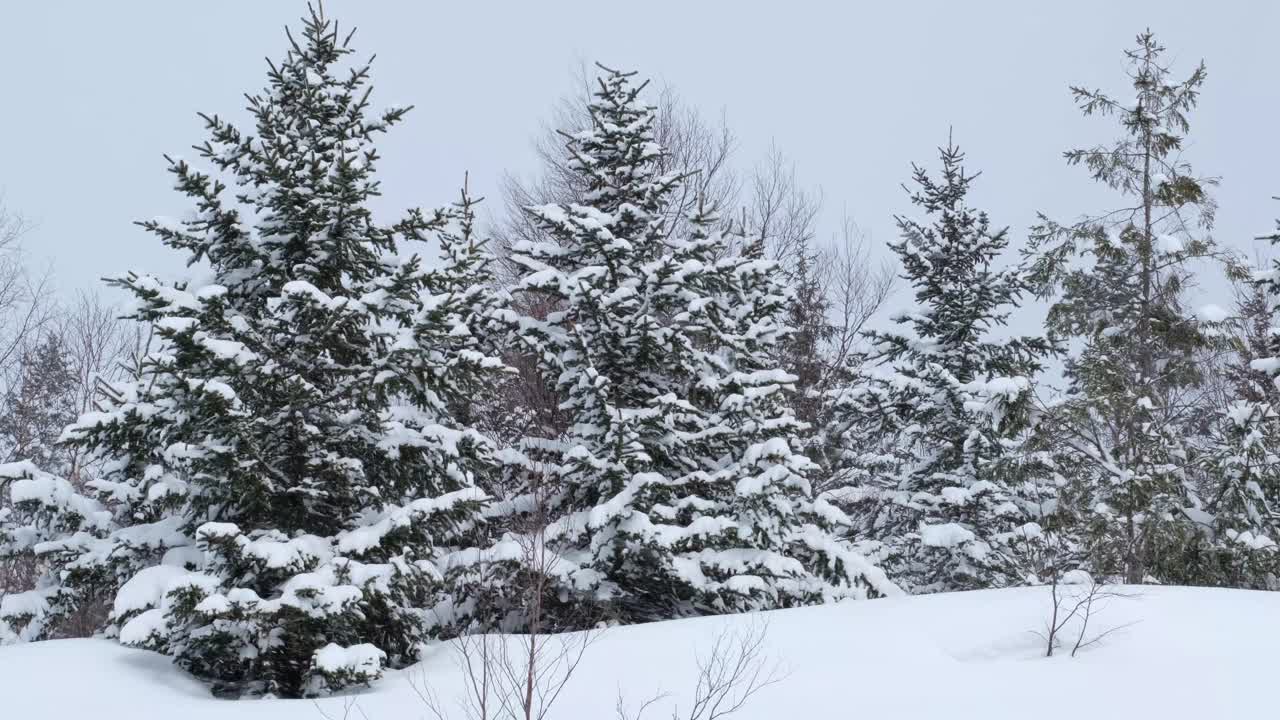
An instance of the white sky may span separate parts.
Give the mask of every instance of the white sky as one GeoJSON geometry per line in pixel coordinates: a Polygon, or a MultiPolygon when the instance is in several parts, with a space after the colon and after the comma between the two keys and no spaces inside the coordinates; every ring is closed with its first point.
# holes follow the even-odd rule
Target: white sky
{"type": "MultiPolygon", "coordinates": [[[[1038,209],[1062,220],[1115,206],[1115,198],[1061,161],[1062,150],[1111,136],[1108,121],[1078,116],[1066,87],[1071,82],[1126,95],[1121,52],[1145,26],[1157,32],[1182,76],[1204,57],[1210,73],[1186,156],[1200,172],[1222,176],[1217,240],[1247,250],[1280,212],[1277,134],[1280,4],[1269,2],[923,2],[672,2],[612,3],[364,2],[330,0],[325,7],[346,27],[357,24],[356,49],[376,54],[374,104],[411,103],[418,107],[381,145],[385,209],[451,202],[465,170],[476,189],[494,199],[502,172],[527,173],[533,161],[529,141],[584,59],[636,70],[671,86],[713,118],[722,110],[741,141],[740,162],[751,163],[774,141],[795,163],[802,182],[823,188],[830,229],[845,210],[879,243],[894,237],[892,214],[911,211],[900,184],[908,180],[911,160],[932,163],[950,125],[981,177],[974,198],[1020,242],[1038,209]]],[[[180,259],[130,221],[184,212],[187,202],[171,190],[161,153],[185,154],[204,137],[196,111],[244,118],[242,93],[258,91],[265,83],[265,57],[280,58],[286,44],[282,29],[306,11],[303,0],[143,1],[0,0],[0,67],[5,68],[5,111],[0,113],[0,186],[8,206],[39,223],[26,242],[36,261],[52,263],[60,293],[92,285],[102,276],[132,269],[165,273],[181,272],[180,259]]],[[[1208,296],[1221,292],[1221,283],[1205,281],[1208,296]]]]}

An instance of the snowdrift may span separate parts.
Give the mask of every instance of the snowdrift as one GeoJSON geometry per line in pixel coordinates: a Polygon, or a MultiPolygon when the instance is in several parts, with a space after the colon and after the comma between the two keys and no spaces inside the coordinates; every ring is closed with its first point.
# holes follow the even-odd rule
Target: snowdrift
{"type": "MultiPolygon", "coordinates": [[[[782,681],[761,691],[735,718],[741,720],[868,718],[922,719],[961,718],[1005,719],[1210,718],[1272,717],[1277,711],[1273,685],[1280,642],[1280,593],[1180,588],[1129,588],[1136,598],[1110,601],[1090,622],[1099,631],[1127,625],[1074,657],[1043,658],[1043,642],[1034,634],[1048,617],[1049,597],[1047,589],[990,591],[868,601],[744,616],[684,620],[606,630],[593,644],[551,714],[551,719],[602,720],[612,719],[619,690],[634,704],[663,691],[669,697],[649,710],[648,720],[668,720],[673,704],[687,709],[695,681],[696,660],[722,632],[766,621],[768,650],[789,673],[782,681]]],[[[418,666],[389,674],[374,687],[353,696],[312,700],[219,700],[163,657],[103,640],[68,640],[0,648],[0,717],[17,720],[259,720],[319,720],[343,717],[345,705],[353,699],[360,706],[349,717],[373,720],[405,720],[432,717],[411,685],[425,683],[444,699],[460,692],[462,677],[451,645],[432,646],[418,666]]]]}

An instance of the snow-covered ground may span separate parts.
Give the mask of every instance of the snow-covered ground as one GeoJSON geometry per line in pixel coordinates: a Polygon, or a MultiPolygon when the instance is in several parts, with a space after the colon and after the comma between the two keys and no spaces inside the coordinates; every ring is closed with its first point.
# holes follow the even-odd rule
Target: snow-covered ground
{"type": "MultiPolygon", "coordinates": [[[[1100,631],[1135,622],[1075,657],[1044,658],[1042,642],[1034,635],[1048,615],[1047,589],[991,591],[869,601],[745,616],[685,620],[607,630],[591,647],[548,719],[605,720],[613,717],[618,690],[637,703],[661,690],[672,694],[665,705],[650,709],[648,720],[668,720],[672,701],[686,709],[695,681],[695,661],[730,624],[748,628],[761,618],[767,620],[768,649],[790,672],[783,681],[762,691],[734,718],[742,720],[869,718],[981,718],[985,720],[1245,718],[1276,717],[1275,679],[1280,645],[1280,593],[1144,587],[1137,598],[1111,601],[1090,623],[1100,631]]],[[[100,640],[70,640],[0,648],[0,716],[7,719],[110,720],[319,720],[343,717],[345,698],[318,701],[219,700],[160,656],[100,640]]],[[[432,717],[410,684],[425,681],[443,698],[457,692],[463,679],[449,645],[430,648],[421,666],[391,674],[356,698],[361,709],[349,717],[373,720],[406,720],[432,717]]]]}

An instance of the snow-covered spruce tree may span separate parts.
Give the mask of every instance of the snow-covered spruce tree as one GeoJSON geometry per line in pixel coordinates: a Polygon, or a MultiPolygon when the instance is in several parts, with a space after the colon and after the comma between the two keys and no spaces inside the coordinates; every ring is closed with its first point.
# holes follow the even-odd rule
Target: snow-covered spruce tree
{"type": "Polygon", "coordinates": [[[11,460],[29,460],[48,472],[63,474],[71,472],[69,454],[56,443],[63,429],[77,417],[76,396],[78,385],[68,352],[57,333],[44,336],[29,347],[22,349],[15,380],[11,384],[4,398],[4,412],[0,416],[0,435],[4,456],[11,460]]]}
{"type": "Polygon", "coordinates": [[[1083,114],[1115,117],[1123,133],[1112,143],[1066,152],[1068,164],[1083,165],[1094,179],[1128,199],[1123,209],[1089,217],[1065,226],[1043,217],[1033,232],[1029,249],[1036,257],[1036,276],[1042,295],[1053,302],[1047,322],[1051,336],[1084,344],[1066,360],[1067,394],[1051,414],[1052,432],[1079,471],[1078,506],[1061,509],[1076,516],[1095,573],[1136,584],[1148,580],[1198,582],[1182,575],[1185,557],[1199,537],[1187,514],[1192,425],[1199,413],[1196,395],[1201,382],[1201,354],[1209,345],[1201,320],[1183,306],[1192,261],[1216,252],[1205,232],[1212,224],[1214,206],[1206,190],[1213,180],[1197,177],[1182,159],[1189,113],[1195,106],[1206,74],[1202,63],[1186,80],[1174,81],[1162,58],[1164,49],[1148,31],[1126,52],[1133,95],[1118,99],[1098,91],[1072,88],[1083,114]]]}
{"type": "Polygon", "coordinates": [[[465,196],[457,210],[427,216],[415,209],[391,227],[376,223],[367,204],[378,193],[373,138],[404,117],[405,108],[369,115],[368,65],[348,65],[349,36],[314,8],[283,62],[270,68],[268,90],[249,99],[257,133],[247,135],[217,116],[205,118],[210,137],[196,152],[213,170],[201,171],[181,159],[170,162],[177,188],[197,206],[188,220],[141,223],[168,246],[209,267],[210,281],[198,287],[135,274],[115,282],[137,298],[136,318],[151,325],[160,339],[135,381],[112,385],[100,412],[86,414],[65,435],[107,462],[88,503],[108,510],[111,522],[41,547],[59,566],[49,585],[62,605],[92,587],[118,587],[110,628],[123,642],[166,652],[221,693],[313,694],[375,678],[383,666],[410,663],[428,624],[427,610],[441,594],[437,557],[470,542],[482,499],[475,479],[495,467],[489,442],[450,413],[484,390],[499,363],[486,354],[483,331],[501,300],[482,286],[486,259],[471,232],[471,200],[465,196]],[[406,245],[435,238],[443,245],[439,266],[430,270],[406,245]]]}
{"type": "MultiPolygon", "coordinates": [[[[76,398],[80,388],[66,347],[57,332],[51,332],[21,350],[16,377],[11,381],[0,417],[0,450],[8,463],[0,473],[0,614],[5,612],[6,603],[3,597],[11,591],[25,589],[39,576],[43,562],[35,555],[35,546],[56,532],[52,527],[36,533],[29,532],[27,515],[13,507],[13,482],[37,474],[79,481],[76,454],[58,443],[63,428],[75,420],[78,412],[76,398]]],[[[27,612],[15,605],[8,608],[13,614],[27,616],[27,612]]],[[[55,629],[41,625],[40,632],[66,632],[68,628],[55,629]]],[[[5,640],[6,630],[0,627],[0,643],[5,640]]],[[[15,497],[23,497],[20,487],[15,497]]],[[[73,492],[69,483],[65,492],[73,492]]]]}
{"type": "Polygon", "coordinates": [[[902,264],[904,278],[915,291],[916,308],[895,318],[896,328],[866,334],[872,347],[849,385],[834,392],[845,430],[836,436],[848,444],[849,459],[866,465],[857,485],[833,493],[856,520],[858,537],[882,543],[883,566],[895,582],[916,593],[1009,585],[1026,579],[1013,555],[1022,527],[1037,517],[1020,486],[998,467],[1010,447],[1027,427],[1032,379],[1053,347],[1042,337],[994,337],[1029,287],[1024,269],[992,267],[1008,244],[1007,230],[993,230],[986,214],[970,207],[966,199],[975,175],[965,173],[963,153],[951,143],[941,151],[942,175],[939,181],[916,165],[912,199],[931,219],[927,222],[899,216],[900,241],[890,246],[902,264]]]}
{"type": "Polygon", "coordinates": [[[75,419],[74,395],[75,380],[63,345],[55,334],[42,338],[32,346],[22,349],[17,368],[17,377],[12,381],[4,398],[4,413],[0,420],[0,435],[5,445],[5,455],[11,458],[29,458],[43,466],[58,464],[56,444],[63,428],[75,419]]]}
{"type": "Polygon", "coordinates": [[[11,503],[0,509],[0,564],[24,583],[18,590],[0,593],[0,644],[54,638],[64,620],[77,608],[95,605],[103,600],[93,571],[66,567],[62,561],[77,556],[89,548],[104,549],[97,542],[115,527],[111,513],[95,500],[81,495],[69,481],[41,470],[28,460],[0,464],[0,489],[11,503]],[[77,587],[72,591],[67,582],[77,582],[77,587]]]}
{"type": "MultiPolygon", "coordinates": [[[[825,406],[820,388],[833,370],[829,365],[827,344],[836,332],[828,316],[831,311],[829,298],[820,276],[822,258],[810,249],[806,243],[799,251],[791,274],[790,285],[792,294],[788,303],[785,320],[789,331],[778,345],[777,359],[782,368],[795,377],[796,392],[792,403],[797,419],[813,429],[819,425],[825,406]]],[[[814,455],[821,455],[819,448],[807,448],[814,455]]],[[[821,457],[812,459],[820,463],[821,457]]]]}
{"type": "MultiPolygon", "coordinates": [[[[1280,365],[1274,358],[1275,269],[1251,272],[1238,266],[1235,311],[1221,326],[1230,350],[1220,373],[1226,398],[1197,457],[1202,471],[1200,497],[1205,514],[1196,518],[1210,527],[1210,544],[1203,559],[1202,581],[1220,586],[1275,589],[1280,581],[1280,429],[1276,414],[1280,404],[1280,389],[1274,380],[1280,365]]],[[[1266,237],[1276,243],[1280,235],[1266,237]]]]}
{"type": "Polygon", "coordinates": [[[1227,270],[1233,284],[1235,297],[1234,308],[1230,311],[1211,305],[1201,309],[1201,315],[1213,320],[1221,320],[1220,327],[1215,328],[1215,334],[1224,338],[1226,351],[1219,378],[1224,387],[1224,391],[1234,398],[1256,403],[1265,402],[1280,407],[1280,390],[1273,377],[1279,363],[1273,359],[1273,328],[1277,323],[1276,310],[1266,279],[1269,273],[1249,264],[1228,261],[1227,270]]]}
{"type": "Polygon", "coordinates": [[[1202,567],[1197,572],[1197,580],[1215,585],[1256,589],[1275,589],[1280,581],[1280,457],[1276,430],[1277,412],[1269,402],[1237,399],[1229,403],[1212,429],[1199,458],[1206,477],[1205,515],[1194,518],[1206,521],[1211,531],[1210,541],[1196,559],[1202,567]]]}
{"type": "Polygon", "coordinates": [[[527,270],[513,290],[546,298],[554,309],[544,317],[513,315],[513,323],[560,399],[571,424],[561,438],[530,438],[516,464],[529,477],[554,484],[545,538],[564,565],[558,581],[576,609],[591,605],[595,614],[625,622],[792,606],[896,591],[876,568],[835,541],[829,528],[843,519],[834,508],[813,499],[809,485],[810,462],[795,450],[797,427],[783,392],[795,379],[771,365],[768,357],[785,330],[786,294],[757,244],[746,255],[731,254],[712,214],[704,209],[690,219],[691,237],[672,237],[666,205],[684,178],[659,173],[662,150],[653,139],[654,111],[640,102],[642,88],[629,74],[606,69],[590,107],[591,127],[569,137],[570,165],[589,188],[580,204],[529,207],[549,239],[518,244],[512,258],[527,270]]]}

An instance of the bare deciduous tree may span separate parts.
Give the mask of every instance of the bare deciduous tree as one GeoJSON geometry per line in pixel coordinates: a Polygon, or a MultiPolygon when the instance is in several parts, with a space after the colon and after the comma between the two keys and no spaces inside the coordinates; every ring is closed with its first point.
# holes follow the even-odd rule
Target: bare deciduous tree
{"type": "MultiPolygon", "coordinates": [[[[1111,599],[1129,599],[1137,596],[1120,591],[1079,568],[1087,559],[1085,555],[1069,543],[1065,537],[1054,529],[1043,529],[1038,526],[1035,533],[1023,532],[1024,547],[1022,555],[1031,565],[1030,571],[1048,586],[1050,593],[1050,611],[1043,630],[1034,632],[1045,642],[1045,657],[1051,657],[1061,647],[1074,622],[1077,633],[1070,654],[1073,658],[1081,648],[1100,642],[1105,636],[1135,624],[1130,622],[1089,636],[1090,621],[1111,599]]],[[[1042,464],[1030,473],[1030,484],[1034,486],[1041,522],[1050,522],[1045,499],[1054,494],[1045,487],[1044,479],[1053,469],[1047,464],[1042,464]]]]}
{"type": "MultiPolygon", "coordinates": [[[[562,561],[549,546],[550,502],[555,490],[549,482],[547,468],[536,464],[528,472],[527,487],[511,490],[521,493],[520,502],[527,510],[513,522],[508,537],[517,544],[519,569],[511,578],[520,587],[511,589],[521,597],[526,632],[514,635],[464,634],[451,641],[465,682],[463,697],[455,699],[456,708],[469,720],[545,720],[590,646],[601,635],[599,630],[554,634],[548,633],[546,601],[552,591],[550,579],[562,561]]],[[[450,708],[425,681],[415,680],[410,685],[437,720],[447,720],[450,708]]],[[[584,619],[578,625],[590,625],[584,619]]]]}
{"type": "MultiPolygon", "coordinates": [[[[832,368],[842,368],[861,340],[869,322],[882,308],[894,290],[897,279],[893,265],[887,260],[877,263],[872,260],[869,241],[851,218],[846,217],[837,236],[824,252],[824,264],[827,269],[824,279],[825,293],[831,303],[829,315],[833,331],[828,343],[828,362],[832,368]]],[[[831,382],[830,375],[820,389],[829,389],[831,382]]]]}
{"type": "MultiPolygon", "coordinates": [[[[102,383],[126,375],[130,359],[135,360],[143,339],[138,324],[118,318],[118,312],[92,293],[81,293],[68,303],[57,304],[51,296],[49,271],[37,275],[30,272],[20,241],[30,224],[0,207],[0,384],[0,409],[4,422],[0,424],[0,452],[6,461],[33,459],[47,466],[40,469],[64,475],[81,488],[90,476],[81,450],[57,444],[63,426],[78,414],[92,409],[102,383]]],[[[6,557],[0,564],[0,592],[30,589],[38,574],[40,559],[28,551],[6,557]]],[[[63,621],[54,634],[60,638],[91,635],[107,612],[105,599],[85,603],[63,621]]],[[[0,486],[0,514],[12,512],[6,490],[0,486]]]]}
{"type": "MultiPolygon", "coordinates": [[[[93,411],[106,384],[123,379],[133,374],[149,340],[148,330],[138,323],[121,317],[118,308],[107,303],[97,294],[83,291],[60,310],[56,329],[67,352],[76,381],[74,404],[80,413],[93,411]]],[[[82,449],[69,447],[71,472],[68,479],[80,487],[88,478],[82,449]]]]}
{"type": "MultiPolygon", "coordinates": [[[[697,659],[697,679],[692,695],[692,702],[687,711],[681,712],[678,706],[672,706],[671,720],[720,720],[739,711],[760,691],[786,679],[781,663],[767,654],[768,621],[756,616],[748,626],[726,629],[718,635],[709,651],[697,659]]],[[[634,709],[628,708],[624,695],[619,691],[616,707],[616,720],[643,720],[646,713],[669,695],[664,692],[654,695],[634,709]]]]}
{"type": "MultiPolygon", "coordinates": [[[[22,216],[7,210],[0,197],[0,381],[4,386],[0,397],[4,397],[20,375],[23,351],[30,346],[48,323],[50,315],[48,275],[34,276],[29,272],[20,241],[32,225],[22,216]]],[[[29,587],[34,578],[34,567],[24,556],[5,558],[0,565],[0,598],[8,592],[29,587]]],[[[8,494],[0,485],[0,518],[11,512],[8,494]]],[[[10,446],[14,444],[0,437],[0,443],[10,446]]]]}
{"type": "Polygon", "coordinates": [[[810,190],[801,185],[797,179],[794,166],[775,144],[746,177],[747,195],[739,200],[742,206],[742,229],[744,238],[762,243],[767,257],[777,262],[785,274],[793,277],[799,260],[815,252],[819,217],[822,207],[822,193],[820,189],[810,190]]]}
{"type": "Polygon", "coordinates": [[[1090,632],[1090,623],[1113,599],[1131,599],[1137,596],[1107,585],[1080,571],[1063,574],[1054,573],[1050,583],[1051,597],[1051,613],[1044,630],[1036,632],[1045,642],[1046,650],[1045,657],[1052,657],[1074,624],[1076,633],[1069,656],[1075,657],[1080,650],[1099,643],[1108,636],[1134,625],[1136,621],[1108,627],[1090,632]]]}
{"type": "MultiPolygon", "coordinates": [[[[561,97],[533,141],[537,169],[530,180],[509,175],[504,179],[502,215],[494,222],[491,232],[504,280],[509,280],[520,271],[508,261],[510,249],[522,241],[537,242],[545,237],[525,207],[549,203],[568,204],[581,202],[586,191],[582,175],[570,166],[565,135],[587,128],[591,122],[588,106],[596,89],[595,68],[582,63],[574,73],[575,91],[561,97]]],[[[660,172],[682,175],[687,180],[667,209],[667,227],[671,233],[680,233],[688,228],[687,218],[698,206],[700,199],[709,207],[724,209],[736,207],[741,181],[730,165],[737,142],[722,116],[717,123],[709,122],[670,86],[655,90],[655,140],[665,149],[660,161],[660,172]]]]}
{"type": "MultiPolygon", "coordinates": [[[[582,660],[587,649],[599,633],[595,631],[558,635],[464,635],[454,640],[464,683],[463,697],[455,700],[458,710],[469,720],[545,720],[582,660]]],[[[413,680],[410,685],[437,720],[449,720],[449,705],[425,682],[413,680]]]]}
{"type": "Polygon", "coordinates": [[[52,310],[50,299],[50,277],[48,271],[37,275],[30,272],[21,242],[22,238],[32,227],[30,222],[20,215],[7,210],[0,197],[0,377],[6,380],[13,378],[16,366],[23,349],[50,321],[52,310]]]}

